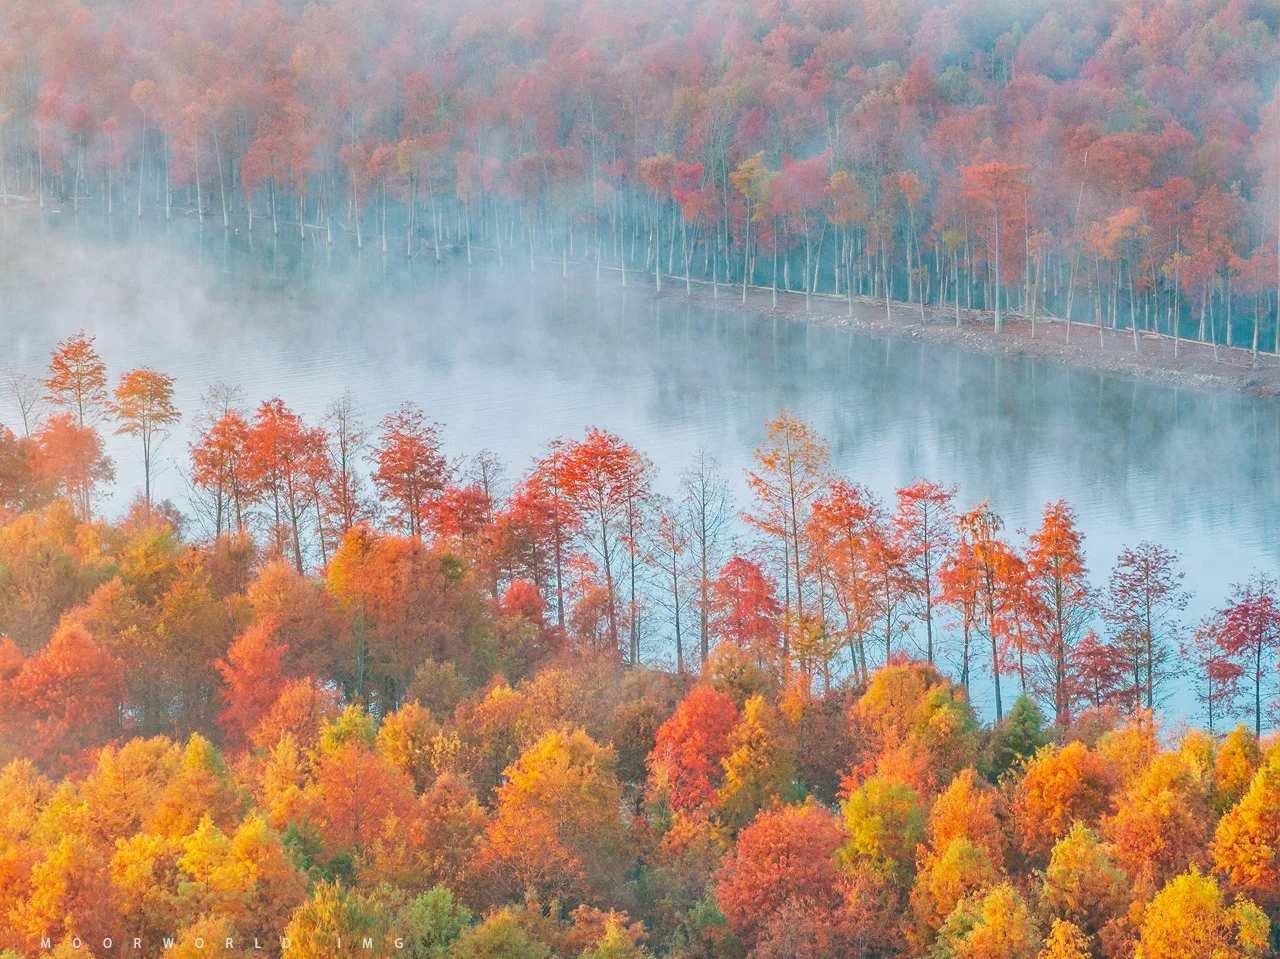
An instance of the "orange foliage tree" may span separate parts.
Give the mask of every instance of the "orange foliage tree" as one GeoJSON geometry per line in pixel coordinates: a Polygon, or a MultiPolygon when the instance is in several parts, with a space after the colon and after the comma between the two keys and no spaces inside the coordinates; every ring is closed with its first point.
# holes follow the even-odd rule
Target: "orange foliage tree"
{"type": "Polygon", "coordinates": [[[647,760],[653,785],[663,790],[663,798],[673,809],[687,810],[716,800],[716,791],[724,772],[722,763],[729,753],[729,737],[739,719],[739,712],[733,701],[726,695],[705,684],[699,684],[691,689],[670,717],[657,730],[654,747],[647,760]]]}
{"type": "Polygon", "coordinates": [[[821,934],[831,948],[839,949],[847,946],[845,885],[835,858],[842,838],[836,818],[815,803],[801,806],[790,805],[763,812],[740,835],[736,845],[715,876],[716,901],[730,929],[750,950],[769,949],[771,941],[785,938],[789,926],[799,919],[821,926],[821,934]]]}
{"type": "Polygon", "coordinates": [[[1015,819],[1024,848],[1031,857],[1045,859],[1055,843],[1066,834],[1075,822],[1096,825],[1104,814],[1110,811],[1114,786],[1112,769],[1102,756],[1077,741],[1062,747],[1047,746],[1027,766],[1014,797],[1015,819]]]}
{"type": "Polygon", "coordinates": [[[755,504],[751,512],[744,514],[746,521],[767,539],[776,568],[782,573],[784,621],[782,636],[782,654],[784,663],[789,659],[791,638],[805,616],[805,585],[806,549],[804,530],[814,503],[830,478],[830,452],[826,444],[810,426],[787,410],[767,424],[765,442],[755,452],[755,469],[748,472],[747,479],[755,504]]]}
{"type": "Polygon", "coordinates": [[[494,815],[487,834],[496,869],[512,890],[532,889],[543,895],[552,895],[586,902],[607,895],[621,879],[620,868],[625,849],[625,834],[619,806],[620,792],[609,751],[597,745],[584,731],[550,731],[533,743],[506,772],[506,782],[497,790],[494,815]]]}
{"type": "Polygon", "coordinates": [[[114,478],[114,468],[105,453],[100,435],[94,428],[78,424],[69,412],[49,417],[36,435],[37,450],[36,469],[70,502],[74,504],[80,516],[85,519],[90,518],[96,490],[102,484],[114,478]]]}
{"type": "Polygon", "coordinates": [[[56,771],[79,770],[90,760],[89,750],[111,740],[120,731],[119,706],[123,697],[123,678],[120,664],[106,651],[97,646],[85,628],[72,622],[56,630],[45,648],[21,664],[19,671],[9,666],[10,678],[3,684],[8,724],[20,722],[32,756],[56,771]]]}
{"type": "Polygon", "coordinates": [[[428,423],[422,411],[413,404],[405,404],[385,417],[380,425],[381,434],[372,451],[376,465],[373,475],[374,483],[382,500],[392,505],[400,528],[410,536],[422,535],[428,505],[432,498],[443,490],[448,476],[447,463],[440,450],[438,425],[428,423]]]}
{"type": "Polygon", "coordinates": [[[59,343],[51,358],[48,378],[44,382],[48,400],[64,410],[79,428],[93,426],[101,417],[108,402],[106,366],[93,346],[95,338],[81,331],[59,343]]]}

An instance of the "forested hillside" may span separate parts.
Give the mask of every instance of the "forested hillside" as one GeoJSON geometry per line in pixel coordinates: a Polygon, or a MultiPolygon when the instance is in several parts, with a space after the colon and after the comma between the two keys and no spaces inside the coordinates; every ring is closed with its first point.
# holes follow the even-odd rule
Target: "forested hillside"
{"type": "Polygon", "coordinates": [[[4,0],[0,57],[0,193],[9,205],[130,217],[200,216],[214,227],[292,232],[412,255],[497,257],[512,269],[548,269],[571,260],[664,283],[762,286],[944,306],[1003,309],[1123,328],[1154,331],[1271,352],[1280,348],[1276,311],[1280,190],[1275,94],[1280,16],[1273,3],[1235,1],[963,2],[524,2],[183,2],[179,0],[4,0]]]}
{"type": "Polygon", "coordinates": [[[946,959],[1263,959],[1280,915],[1280,749],[1275,744],[1280,618],[1275,578],[1260,575],[1234,589],[1202,623],[1187,622],[1179,557],[1153,543],[1132,543],[1096,591],[1070,505],[1050,502],[1037,529],[1010,532],[987,504],[958,504],[955,490],[920,479],[886,503],[833,469],[824,439],[788,412],[769,423],[740,504],[710,457],[687,464],[675,498],[656,493],[652,463],[606,430],[551,441],[534,464],[511,471],[491,455],[451,458],[447,430],[410,404],[369,425],[352,397],[338,398],[322,422],[306,422],[278,398],[251,404],[237,389],[212,388],[199,409],[178,410],[171,377],[148,368],[109,372],[88,335],[60,343],[43,378],[12,381],[16,428],[0,431],[0,956],[227,956],[253,949],[307,959],[345,955],[513,959],[924,957],[946,959]],[[114,471],[102,448],[108,430],[129,438],[144,464],[144,486],[126,515],[106,520],[96,506],[114,471]],[[198,423],[183,460],[192,496],[180,509],[149,495],[159,452],[183,415],[198,423]],[[1172,721],[1161,706],[1176,685],[1196,688],[1205,731],[1172,721]]]}

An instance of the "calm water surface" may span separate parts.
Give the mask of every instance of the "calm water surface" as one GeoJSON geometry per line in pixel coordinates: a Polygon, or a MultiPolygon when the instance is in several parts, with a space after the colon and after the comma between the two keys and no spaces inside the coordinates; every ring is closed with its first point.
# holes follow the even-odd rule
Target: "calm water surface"
{"type": "MultiPolygon", "coordinates": [[[[1165,387],[1019,360],[789,324],[648,297],[646,290],[596,286],[589,270],[565,283],[555,269],[534,278],[421,258],[407,264],[398,246],[385,259],[374,242],[361,252],[262,229],[225,236],[220,224],[106,222],[62,215],[0,217],[0,368],[40,374],[56,341],[82,328],[94,335],[112,374],[143,364],[172,373],[188,423],[202,393],[213,383],[238,384],[252,403],[276,395],[313,420],[341,392],[351,390],[371,424],[400,402],[410,398],[443,424],[451,454],[493,450],[520,472],[552,437],[579,435],[589,424],[614,430],[650,456],[668,493],[699,445],[707,447],[738,486],[767,420],[786,407],[810,421],[829,439],[838,470],[885,496],[917,475],[959,485],[964,505],[988,497],[1012,530],[1033,528],[1045,503],[1063,496],[1076,507],[1095,579],[1102,580],[1121,548],[1151,538],[1179,551],[1196,595],[1190,613],[1201,616],[1253,570],[1280,571],[1280,408],[1274,401],[1165,387]]],[[[159,494],[185,503],[182,469],[188,435],[181,428],[163,449],[159,494]]],[[[120,487],[104,508],[121,510],[142,482],[134,444],[112,437],[120,487]]],[[[14,411],[4,404],[0,420],[13,421],[14,411]]]]}

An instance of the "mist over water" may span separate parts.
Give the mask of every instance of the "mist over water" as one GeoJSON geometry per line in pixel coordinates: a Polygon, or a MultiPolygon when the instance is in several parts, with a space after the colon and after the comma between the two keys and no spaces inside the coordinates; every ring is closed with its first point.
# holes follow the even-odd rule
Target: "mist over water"
{"type": "MultiPolygon", "coordinates": [[[[315,423],[331,400],[350,389],[370,426],[406,399],[443,424],[446,449],[454,457],[491,449],[516,477],[554,436],[580,436],[589,424],[616,432],[655,461],[661,491],[674,493],[679,472],[704,445],[721,463],[745,506],[744,472],[769,420],[785,407],[811,422],[829,440],[838,471],[885,497],[917,475],[959,485],[961,506],[989,498],[1011,531],[1035,527],[1044,503],[1063,496],[1077,509],[1093,579],[1101,585],[1120,549],[1148,538],[1180,552],[1194,596],[1187,619],[1198,619],[1255,570],[1280,571],[1280,403],[1253,397],[1185,390],[931,344],[856,335],[685,303],[681,288],[655,300],[641,275],[625,290],[582,266],[563,281],[556,265],[530,278],[525,262],[501,270],[483,253],[472,268],[457,256],[437,266],[430,254],[406,263],[403,250],[355,249],[260,228],[251,236],[179,219],[169,224],[0,213],[0,371],[42,375],[53,345],[81,328],[94,335],[113,380],[124,370],[145,364],[174,375],[184,421],[161,449],[157,495],[186,508],[186,447],[201,395],[216,382],[241,386],[250,407],[274,395],[315,423]]],[[[124,509],[142,484],[140,455],[130,437],[111,437],[118,482],[100,506],[112,515],[124,509]]],[[[5,398],[0,422],[16,423],[16,412],[5,398]]],[[[1176,695],[1174,712],[1191,711],[1189,695],[1176,695]]]]}

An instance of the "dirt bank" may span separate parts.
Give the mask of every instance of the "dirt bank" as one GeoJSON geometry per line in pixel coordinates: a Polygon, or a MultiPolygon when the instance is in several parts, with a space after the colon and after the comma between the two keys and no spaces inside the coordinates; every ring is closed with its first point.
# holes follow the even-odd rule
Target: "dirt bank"
{"type": "MultiPolygon", "coordinates": [[[[847,299],[826,294],[813,296],[807,312],[803,293],[779,291],[777,308],[769,288],[749,287],[744,305],[741,286],[721,286],[716,299],[709,284],[694,281],[687,295],[683,277],[664,277],[661,296],[674,302],[690,296],[698,303],[801,322],[818,323],[856,332],[949,343],[963,349],[990,354],[1000,353],[1117,375],[1127,375],[1192,388],[1240,391],[1271,398],[1280,394],[1280,357],[1260,352],[1256,366],[1250,349],[1218,347],[1216,359],[1212,345],[1184,339],[1175,347],[1173,338],[1145,332],[1141,337],[1141,352],[1136,352],[1132,330],[1103,329],[1078,322],[1072,324],[1068,343],[1066,323],[1039,317],[1033,328],[1028,316],[1007,314],[1003,334],[994,333],[992,313],[962,310],[962,328],[956,329],[954,308],[926,308],[923,325],[919,305],[894,302],[890,318],[882,301],[855,296],[851,317],[847,299]]],[[[652,275],[628,273],[628,289],[641,288],[655,294],[652,275]]],[[[617,282],[617,271],[611,271],[611,282],[617,282]]]]}

